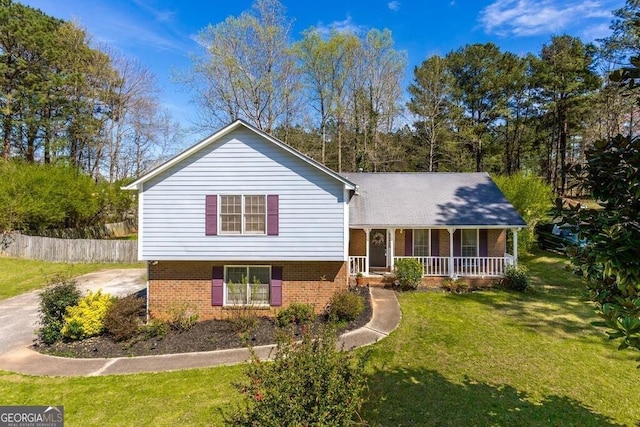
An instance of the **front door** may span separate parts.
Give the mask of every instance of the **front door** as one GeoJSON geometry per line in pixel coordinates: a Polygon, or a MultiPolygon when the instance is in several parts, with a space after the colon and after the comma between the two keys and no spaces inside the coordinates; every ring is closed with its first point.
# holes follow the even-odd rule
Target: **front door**
{"type": "Polygon", "coordinates": [[[370,258],[369,263],[370,267],[387,267],[386,257],[386,253],[387,243],[386,239],[387,231],[384,229],[374,229],[370,231],[369,254],[370,258]]]}

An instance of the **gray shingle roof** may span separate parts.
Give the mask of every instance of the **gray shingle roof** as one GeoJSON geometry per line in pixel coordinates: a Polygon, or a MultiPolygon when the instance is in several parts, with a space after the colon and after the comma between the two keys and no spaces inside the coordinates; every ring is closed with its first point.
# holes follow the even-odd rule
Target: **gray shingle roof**
{"type": "Polygon", "coordinates": [[[393,228],[463,226],[491,226],[522,227],[527,225],[506,199],[487,173],[352,173],[343,175],[358,186],[357,192],[349,202],[351,227],[364,228],[374,227],[393,228]]]}

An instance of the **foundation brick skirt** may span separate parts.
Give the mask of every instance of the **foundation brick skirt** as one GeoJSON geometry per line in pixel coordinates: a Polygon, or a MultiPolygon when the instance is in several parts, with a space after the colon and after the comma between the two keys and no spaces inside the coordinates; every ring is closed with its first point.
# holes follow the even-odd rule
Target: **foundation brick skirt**
{"type": "Polygon", "coordinates": [[[283,267],[282,290],[282,307],[267,307],[256,309],[257,315],[275,316],[279,310],[288,306],[294,302],[312,304],[316,313],[322,312],[335,292],[349,288],[348,262],[334,261],[284,262],[273,261],[255,262],[160,261],[149,264],[149,284],[148,297],[151,316],[157,315],[179,305],[187,303],[191,311],[197,312],[199,320],[230,318],[237,309],[212,305],[212,268],[218,266],[262,265],[279,266],[283,267]]]}

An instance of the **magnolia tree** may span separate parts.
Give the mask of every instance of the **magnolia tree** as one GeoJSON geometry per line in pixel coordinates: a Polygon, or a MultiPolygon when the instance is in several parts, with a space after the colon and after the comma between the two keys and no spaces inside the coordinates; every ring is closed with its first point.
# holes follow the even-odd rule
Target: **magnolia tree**
{"type": "Polygon", "coordinates": [[[586,152],[587,162],[584,166],[576,168],[574,172],[581,185],[590,192],[600,206],[595,208],[583,208],[578,206],[560,211],[564,221],[578,228],[581,236],[588,242],[585,248],[572,254],[572,261],[580,268],[586,279],[590,299],[595,302],[597,311],[602,320],[595,324],[608,328],[609,339],[622,339],[619,349],[632,348],[640,350],[640,145],[639,138],[618,136],[608,141],[601,141],[586,152]]]}

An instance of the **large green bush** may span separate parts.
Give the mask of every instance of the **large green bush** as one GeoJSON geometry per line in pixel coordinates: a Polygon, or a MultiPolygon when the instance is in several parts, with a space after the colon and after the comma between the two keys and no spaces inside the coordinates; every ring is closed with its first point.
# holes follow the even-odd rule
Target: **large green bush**
{"type": "Polygon", "coordinates": [[[529,285],[529,278],[525,267],[521,266],[516,266],[510,265],[506,267],[503,277],[499,283],[506,289],[522,292],[526,291],[529,285]]]}
{"type": "Polygon", "coordinates": [[[347,290],[343,290],[335,293],[332,297],[326,310],[327,317],[332,321],[343,322],[348,322],[353,320],[359,316],[364,310],[364,301],[361,296],[347,290]]]}
{"type": "Polygon", "coordinates": [[[80,293],[75,280],[57,275],[50,283],[56,283],[40,293],[40,327],[38,331],[38,335],[43,342],[47,344],[51,344],[63,338],[61,332],[64,324],[64,318],[67,308],[76,305],[80,298],[80,293]]]}
{"type": "Polygon", "coordinates": [[[89,176],[72,167],[37,164],[9,161],[0,161],[0,232],[13,230],[24,231],[34,231],[42,229],[76,228],[108,221],[117,221],[122,219],[125,213],[129,213],[133,205],[133,196],[119,188],[119,184],[97,183],[89,176]]]}
{"type": "Polygon", "coordinates": [[[365,375],[365,366],[370,353],[336,352],[337,337],[334,329],[322,328],[318,333],[305,333],[301,342],[295,342],[291,337],[283,338],[278,344],[273,362],[264,363],[253,353],[252,361],[246,369],[247,382],[235,385],[246,397],[248,402],[246,408],[239,410],[226,421],[230,426],[344,426],[353,424],[358,412],[364,403],[367,386],[365,375]]]}
{"type": "Polygon", "coordinates": [[[415,258],[400,258],[395,265],[395,276],[403,290],[417,289],[421,282],[424,272],[422,264],[415,258]]]}
{"type": "Polygon", "coordinates": [[[535,242],[534,228],[538,222],[548,217],[549,213],[553,206],[554,195],[552,187],[544,182],[541,178],[531,174],[518,173],[510,176],[505,175],[492,177],[494,181],[500,189],[506,198],[527,223],[527,228],[523,229],[518,235],[518,248],[520,252],[525,252],[529,250],[535,242]]]}
{"type": "Polygon", "coordinates": [[[75,340],[83,339],[101,334],[104,330],[104,323],[105,317],[114,300],[109,294],[104,294],[99,290],[95,292],[88,292],[87,295],[79,300],[77,305],[68,307],[64,319],[64,325],[61,331],[63,337],[68,339],[75,340]]]}

